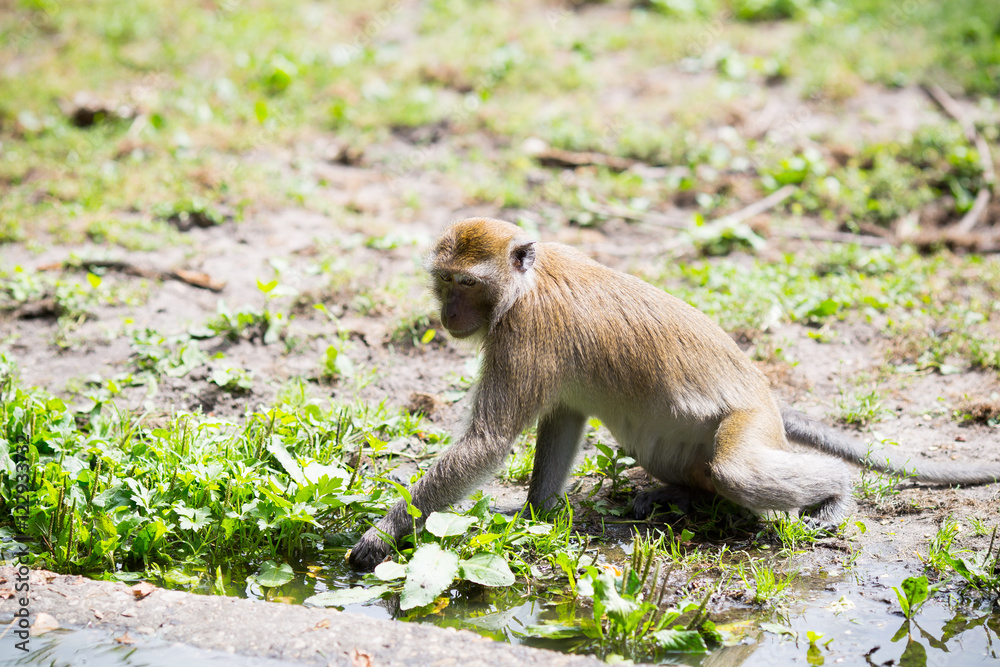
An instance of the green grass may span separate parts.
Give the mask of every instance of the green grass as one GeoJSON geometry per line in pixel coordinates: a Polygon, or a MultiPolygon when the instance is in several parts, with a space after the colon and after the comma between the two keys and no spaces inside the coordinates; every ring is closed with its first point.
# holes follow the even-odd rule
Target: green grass
{"type": "Polygon", "coordinates": [[[321,409],[311,405],[294,412],[273,408],[232,422],[199,415],[182,415],[154,428],[98,399],[86,413],[76,413],[60,400],[39,391],[21,389],[10,374],[2,382],[3,461],[6,472],[0,491],[4,504],[11,508],[16,494],[12,474],[14,449],[23,446],[33,482],[25,500],[29,509],[3,530],[19,532],[41,545],[36,562],[65,571],[109,574],[185,563],[209,567],[246,564],[261,558],[289,559],[323,547],[320,531],[355,531],[359,515],[385,510],[380,491],[368,490],[366,480],[344,464],[344,459],[381,438],[405,437],[423,427],[408,417],[362,407],[321,409]]]}
{"type": "Polygon", "coordinates": [[[873,323],[892,343],[887,349],[888,362],[896,366],[918,368],[940,368],[949,360],[962,359],[968,367],[998,369],[1000,361],[991,322],[996,292],[998,264],[973,256],[963,258],[947,255],[923,256],[909,250],[875,249],[841,246],[827,252],[787,255],[777,262],[702,261],[666,265],[660,274],[644,276],[713,317],[725,330],[757,335],[779,323],[792,322],[816,327],[845,320],[873,323]],[[947,336],[934,335],[935,330],[950,332],[947,336]]]}
{"type": "MultiPolygon", "coordinates": [[[[660,164],[699,164],[711,152],[690,132],[724,117],[728,104],[724,94],[710,86],[686,97],[686,106],[666,110],[675,117],[664,123],[662,100],[643,96],[624,113],[592,104],[607,88],[609,62],[626,80],[665,62],[706,68],[739,83],[785,77],[835,99],[851,96],[863,82],[943,81],[977,95],[1000,90],[999,10],[987,0],[962,0],[957,7],[924,2],[912,7],[865,0],[839,3],[785,2],[707,2],[658,4],[635,10],[625,23],[608,23],[589,13],[539,6],[432,3],[420,12],[412,41],[399,41],[396,31],[413,19],[395,3],[382,2],[363,9],[348,3],[321,7],[276,0],[263,5],[183,3],[168,8],[155,3],[22,2],[0,18],[3,54],[17,65],[0,77],[0,133],[4,138],[0,177],[10,189],[0,206],[0,242],[36,237],[41,231],[71,242],[92,231],[101,239],[136,246],[99,223],[135,210],[142,225],[153,222],[156,208],[201,199],[236,209],[294,202],[302,197],[300,185],[246,157],[250,153],[304,139],[317,130],[332,132],[342,141],[362,148],[400,128],[443,122],[456,135],[484,130],[501,135],[514,147],[531,134],[572,150],[594,149],[660,164]],[[79,91],[94,91],[112,106],[92,127],[75,127],[60,109],[79,91]],[[279,188],[260,188],[278,177],[279,188]]],[[[909,184],[917,175],[894,167],[895,158],[878,157],[871,173],[849,170],[839,177],[846,194],[858,192],[868,200],[825,202],[880,222],[929,196],[921,186],[892,190],[897,180],[909,184]],[[896,194],[888,201],[880,198],[885,187],[896,194]]],[[[536,201],[521,165],[513,159],[494,177],[476,179],[467,185],[471,200],[516,207],[536,201]]],[[[607,197],[624,198],[620,185],[612,185],[607,197]]]]}

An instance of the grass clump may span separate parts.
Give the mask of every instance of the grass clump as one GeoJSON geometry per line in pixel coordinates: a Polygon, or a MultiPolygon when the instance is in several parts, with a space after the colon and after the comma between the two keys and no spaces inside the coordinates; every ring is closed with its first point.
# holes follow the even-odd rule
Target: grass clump
{"type": "Polygon", "coordinates": [[[8,376],[1,386],[0,419],[5,474],[0,482],[0,500],[5,510],[4,530],[18,532],[37,546],[34,562],[62,571],[117,576],[121,572],[167,569],[181,563],[238,568],[261,559],[288,560],[323,547],[322,532],[355,531],[360,517],[386,509],[381,490],[372,489],[348,462],[375,432],[393,438],[412,434],[418,425],[402,417],[360,407],[344,407],[321,410],[313,404],[293,412],[278,408],[248,413],[242,421],[232,422],[194,414],[178,415],[155,427],[100,402],[82,414],[39,390],[25,391],[8,376]],[[32,474],[27,492],[14,489],[13,450],[21,451],[32,474]],[[15,498],[27,509],[14,515],[15,498]]]}

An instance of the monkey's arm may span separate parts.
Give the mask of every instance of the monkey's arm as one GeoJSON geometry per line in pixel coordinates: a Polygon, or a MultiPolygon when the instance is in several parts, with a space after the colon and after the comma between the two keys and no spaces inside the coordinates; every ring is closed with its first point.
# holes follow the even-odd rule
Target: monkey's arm
{"type": "MultiPolygon", "coordinates": [[[[431,512],[442,510],[465,497],[495,471],[509,453],[512,443],[535,415],[524,408],[533,404],[522,397],[513,398],[508,390],[493,381],[477,387],[471,422],[467,430],[455,444],[442,454],[426,474],[411,487],[412,502],[421,512],[420,524],[431,512]]],[[[355,568],[371,570],[389,554],[390,546],[383,538],[396,542],[412,530],[412,520],[407,512],[406,501],[400,501],[372,528],[367,531],[349,553],[348,560],[355,568]]]]}

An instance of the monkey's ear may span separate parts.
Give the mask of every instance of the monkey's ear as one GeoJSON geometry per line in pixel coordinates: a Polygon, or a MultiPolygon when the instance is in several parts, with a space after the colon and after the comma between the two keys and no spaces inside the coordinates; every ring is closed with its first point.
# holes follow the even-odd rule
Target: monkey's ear
{"type": "Polygon", "coordinates": [[[528,271],[534,263],[535,257],[535,245],[534,241],[530,241],[517,246],[512,250],[511,257],[512,264],[514,268],[523,273],[528,271]]]}

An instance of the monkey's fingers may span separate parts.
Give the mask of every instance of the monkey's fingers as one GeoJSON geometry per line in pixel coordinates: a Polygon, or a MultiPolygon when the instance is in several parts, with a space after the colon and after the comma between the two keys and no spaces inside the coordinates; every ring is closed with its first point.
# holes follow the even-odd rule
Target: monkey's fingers
{"type": "Polygon", "coordinates": [[[389,547],[377,534],[373,536],[366,533],[353,548],[345,554],[345,559],[354,568],[365,571],[370,571],[389,558],[389,547]]]}

